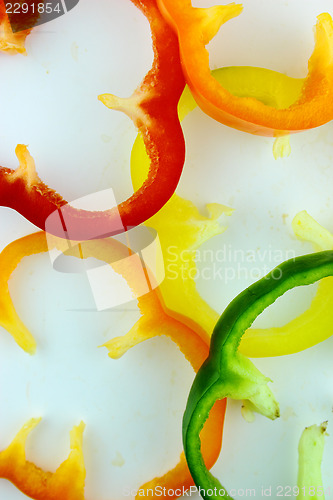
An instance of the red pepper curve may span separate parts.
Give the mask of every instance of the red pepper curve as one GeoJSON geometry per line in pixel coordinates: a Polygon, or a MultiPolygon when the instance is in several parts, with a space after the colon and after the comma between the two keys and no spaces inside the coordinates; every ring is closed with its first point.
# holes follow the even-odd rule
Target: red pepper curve
{"type": "Polygon", "coordinates": [[[70,228],[70,239],[75,240],[84,240],[109,236],[123,232],[143,222],[155,214],[168,200],[176,189],[183,167],[185,156],[185,144],[177,113],[177,104],[185,85],[179,54],[178,40],[171,27],[165,22],[156,5],[156,0],[131,0],[147,17],[151,27],[154,58],[152,67],[140,85],[129,99],[123,99],[112,96],[99,96],[110,107],[121,110],[130,116],[143,136],[146,149],[151,161],[148,177],[140,188],[128,199],[112,209],[99,212],[76,209],[72,207],[58,194],[49,188],[40,180],[35,171],[27,177],[27,172],[22,168],[15,171],[0,166],[0,205],[12,208],[44,231],[46,219],[53,213],[61,210],[61,214],[56,213],[48,222],[46,231],[60,237],[64,237],[64,229],[70,228]]]}

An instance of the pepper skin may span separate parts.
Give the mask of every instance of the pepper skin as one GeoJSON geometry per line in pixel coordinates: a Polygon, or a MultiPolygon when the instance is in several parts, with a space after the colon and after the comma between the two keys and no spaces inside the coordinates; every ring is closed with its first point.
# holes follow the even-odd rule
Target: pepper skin
{"type": "Polygon", "coordinates": [[[41,419],[31,419],[22,428],[9,446],[0,453],[0,476],[9,480],[19,489],[25,494],[36,500],[84,500],[85,469],[82,448],[82,442],[84,427],[84,423],[74,427],[70,434],[70,444],[71,450],[69,456],[58,468],[55,473],[46,472],[31,462],[27,461],[25,451],[25,447],[26,441],[30,433],[41,419]]]}
{"type": "Polygon", "coordinates": [[[333,24],[330,14],[324,13],[318,16],[315,35],[316,44],[308,64],[309,70],[300,97],[286,108],[278,110],[253,98],[245,96],[241,98],[232,94],[216,81],[209,71],[209,54],[205,47],[216,34],[223,23],[240,14],[242,9],[241,5],[232,4],[207,8],[193,8],[190,0],[158,0],[158,5],[162,13],[178,34],[182,64],[186,80],[198,104],[202,110],[216,120],[226,125],[252,134],[277,137],[283,135],[316,127],[328,122],[333,119],[333,113],[331,105],[333,94],[333,24]]]}
{"type": "Polygon", "coordinates": [[[287,291],[295,287],[311,284],[323,278],[333,275],[333,251],[325,251],[296,258],[285,262],[273,270],[266,276],[246,289],[232,301],[221,316],[217,323],[212,336],[209,356],[198,372],[191,389],[183,419],[183,439],[184,449],[189,468],[196,485],[202,489],[202,496],[205,500],[221,498],[230,498],[221,484],[206,468],[201,454],[199,433],[215,401],[227,397],[243,400],[248,408],[272,419],[279,417],[279,410],[278,405],[271,391],[267,385],[268,379],[254,366],[252,362],[238,351],[240,341],[245,331],[262,311],[287,291]],[[214,495],[208,495],[207,491],[216,488],[214,495]]]}
{"type": "MultiPolygon", "coordinates": [[[[230,216],[234,210],[221,204],[213,203],[207,205],[208,217],[201,215],[193,203],[180,197],[175,193],[163,208],[144,224],[158,231],[165,264],[165,278],[159,288],[168,315],[179,317],[208,342],[219,316],[202,298],[197,290],[195,277],[197,273],[196,251],[207,240],[225,231],[226,227],[221,226],[218,219],[222,214],[230,216]]],[[[239,349],[242,354],[249,357],[279,356],[298,352],[319,343],[330,336],[333,313],[330,304],[333,299],[333,278],[327,278],[319,283],[318,290],[309,308],[296,318],[282,326],[261,329],[257,328],[249,328],[242,338],[239,349]]],[[[279,109],[286,105],[300,93],[303,81],[267,69],[246,67],[231,67],[214,70],[212,73],[216,79],[233,93],[239,96],[249,94],[279,109]]],[[[300,239],[310,241],[316,251],[333,249],[333,236],[304,211],[296,215],[292,224],[295,235],[300,239]]],[[[131,176],[134,189],[141,185],[148,172],[149,162],[141,136],[138,135],[133,147],[131,157],[131,176]]],[[[178,111],[181,120],[198,105],[195,101],[187,86],[179,102],[178,111]]],[[[135,339],[138,343],[146,337],[140,339],[136,334],[135,339]]],[[[118,339],[118,349],[121,350],[121,339],[118,339]]]]}
{"type": "MultiPolygon", "coordinates": [[[[24,350],[32,354],[36,348],[35,340],[17,315],[9,293],[8,281],[12,273],[24,257],[35,254],[47,252],[53,245],[67,254],[79,258],[93,257],[112,263],[112,268],[125,278],[130,288],[136,293],[142,290],[142,273],[138,272],[142,268],[139,256],[133,260],[134,254],[125,246],[114,240],[95,240],[77,245],[69,245],[66,241],[56,238],[46,240],[46,233],[38,232],[12,242],[0,253],[0,324],[5,327],[24,350]],[[126,258],[131,255],[130,265],[126,258]]],[[[84,500],[84,488],[85,470],[81,446],[82,442],[83,423],[72,431],[72,451],[69,459],[61,465],[54,474],[44,471],[25,459],[25,443],[27,436],[40,420],[32,419],[24,427],[9,447],[0,453],[0,476],[10,480],[25,494],[37,500],[84,500]],[[77,479],[73,483],[73,475],[77,479]]],[[[122,347],[122,351],[117,350],[117,338],[105,344],[112,358],[118,357],[135,344],[131,339],[134,333],[149,338],[159,335],[165,335],[171,338],[178,346],[196,372],[208,354],[209,346],[195,332],[181,322],[165,314],[158,291],[153,290],[137,299],[142,316],[126,337],[128,341],[126,347],[122,347]]],[[[221,447],[223,426],[226,404],[225,400],[216,403],[202,432],[203,453],[207,467],[212,467],[218,457],[221,447]]],[[[184,453],[182,453],[178,464],[163,476],[151,480],[139,488],[138,498],[148,489],[158,487],[184,491],[194,484],[186,463],[184,453]]],[[[157,493],[156,498],[162,496],[157,493]]]]}
{"type": "MultiPolygon", "coordinates": [[[[263,357],[278,356],[296,353],[311,347],[323,341],[332,335],[333,311],[331,306],[333,299],[333,277],[328,277],[319,281],[318,288],[309,308],[301,314],[283,326],[263,329],[253,328],[248,329],[242,339],[239,348],[240,352],[249,357],[263,357]]],[[[313,219],[305,210],[295,215],[292,223],[292,227],[296,236],[303,241],[309,241],[313,246],[315,251],[333,250],[333,235],[313,219]]]]}
{"type": "MultiPolygon", "coordinates": [[[[117,98],[108,94],[101,95],[99,99],[110,108],[121,110],[130,116],[143,136],[145,145],[150,161],[149,175],[141,187],[128,199],[115,208],[101,212],[92,212],[73,208],[59,195],[45,185],[37,175],[31,162],[29,168],[33,175],[27,176],[27,169],[20,168],[15,171],[0,167],[0,205],[13,208],[39,228],[45,230],[46,219],[53,213],[47,224],[47,232],[63,238],[64,229],[68,231],[71,240],[84,240],[104,237],[120,233],[143,222],[157,212],[166,202],[176,189],[183,167],[185,155],[185,144],[177,113],[177,104],[185,84],[179,57],[179,50],[177,37],[158,11],[155,0],[131,0],[147,17],[151,27],[154,55],[153,67],[130,98],[126,99],[117,98]]],[[[22,157],[27,155],[24,146],[19,146],[18,154],[22,157]]]]}

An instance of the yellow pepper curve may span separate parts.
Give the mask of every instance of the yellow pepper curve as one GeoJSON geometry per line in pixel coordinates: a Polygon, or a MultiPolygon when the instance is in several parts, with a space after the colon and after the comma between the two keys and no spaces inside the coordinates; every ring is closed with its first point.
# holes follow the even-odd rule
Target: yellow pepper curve
{"type": "MultiPolygon", "coordinates": [[[[222,214],[231,215],[233,209],[217,204],[206,205],[211,217],[203,217],[192,203],[174,194],[165,206],[153,217],[146,222],[147,226],[155,229],[158,233],[161,243],[165,260],[166,278],[159,288],[168,313],[176,317],[188,318],[188,326],[196,326],[198,334],[211,333],[219,316],[201,297],[196,288],[195,280],[190,277],[195,275],[195,250],[209,238],[224,231],[216,219],[222,214]],[[183,263],[180,257],[185,250],[187,257],[185,276],[183,263]],[[179,265],[183,265],[181,273],[179,265]],[[198,332],[198,324],[202,329],[198,332]]],[[[322,341],[330,336],[333,314],[328,306],[333,297],[333,278],[328,278],[320,282],[316,296],[308,310],[282,327],[262,329],[249,329],[244,336],[239,349],[242,354],[251,357],[264,357],[285,355],[301,351],[322,341]]],[[[303,80],[291,78],[276,72],[260,68],[236,67],[214,70],[214,75],[228,90],[236,95],[251,95],[278,108],[284,107],[294,100],[301,91],[303,80]],[[244,89],[244,81],[248,83],[244,89]]],[[[333,248],[333,237],[303,211],[294,218],[293,227],[295,234],[302,239],[312,242],[318,250],[333,248]]],[[[133,147],[131,159],[131,172],[133,185],[136,190],[143,182],[148,171],[149,161],[146,155],[141,137],[138,136],[133,147]]],[[[197,106],[188,88],[186,88],[180,101],[178,111],[181,120],[197,106]]],[[[117,349],[121,350],[121,342],[119,338],[117,349]]],[[[145,339],[136,338],[136,343],[145,339]]]]}

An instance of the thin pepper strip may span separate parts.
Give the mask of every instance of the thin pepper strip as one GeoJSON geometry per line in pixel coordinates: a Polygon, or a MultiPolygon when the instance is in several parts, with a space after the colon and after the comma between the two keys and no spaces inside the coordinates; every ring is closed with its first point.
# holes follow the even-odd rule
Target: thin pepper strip
{"type": "Polygon", "coordinates": [[[333,119],[333,113],[331,103],[333,96],[333,25],[331,17],[327,12],[318,16],[315,35],[315,47],[308,63],[308,73],[300,96],[286,108],[278,110],[268,104],[264,104],[255,98],[246,96],[239,97],[234,95],[216,81],[209,71],[209,54],[205,47],[216,34],[223,23],[240,14],[242,9],[241,5],[232,4],[207,8],[193,8],[190,0],[157,0],[161,12],[174,28],[178,36],[182,63],[187,82],[197,102],[203,111],[218,121],[233,128],[258,135],[279,136],[316,127],[333,119]]]}
{"type": "MultiPolygon", "coordinates": [[[[139,299],[139,305],[142,316],[128,333],[122,337],[116,337],[103,345],[108,348],[110,357],[114,359],[118,358],[139,342],[158,336],[165,335],[175,342],[191,364],[196,373],[209,352],[208,344],[204,340],[180,320],[172,318],[165,312],[162,301],[157,297],[161,295],[157,292],[153,301],[151,296],[145,300],[139,299]]],[[[175,468],[165,474],[150,481],[138,488],[137,499],[147,496],[151,498],[176,498],[180,496],[194,484],[193,480],[188,470],[184,454],[182,453],[179,462],[175,468]],[[161,490],[157,486],[173,492],[173,494],[161,494],[161,490]],[[177,495],[177,489],[181,492],[177,495]]],[[[224,416],[226,399],[218,402],[222,406],[215,406],[206,425],[203,429],[202,439],[204,460],[208,469],[212,467],[216,460],[221,446],[221,433],[219,428],[222,416],[222,427],[224,416]]]]}
{"type": "Polygon", "coordinates": [[[272,271],[266,276],[246,289],[232,301],[221,316],[217,323],[212,336],[209,355],[197,374],[190,392],[183,420],[183,441],[186,458],[193,478],[197,486],[202,489],[202,496],[205,500],[221,498],[230,498],[221,484],[206,468],[201,454],[200,431],[215,401],[227,397],[244,400],[247,407],[269,418],[274,419],[279,416],[279,406],[266,382],[270,381],[256,368],[252,362],[238,351],[240,341],[245,331],[263,310],[270,305],[279,297],[292,288],[311,284],[321,279],[333,275],[333,251],[325,251],[296,258],[283,263],[272,271]],[[207,494],[211,489],[215,490],[213,495],[207,494]]]}
{"type": "MultiPolygon", "coordinates": [[[[205,242],[216,235],[223,233],[226,229],[218,220],[221,215],[231,216],[233,209],[218,203],[209,203],[206,207],[208,216],[201,213],[191,201],[185,199],[174,193],[172,197],[159,212],[145,222],[145,225],[157,231],[162,248],[165,272],[165,278],[159,287],[159,291],[163,299],[162,303],[168,315],[178,318],[199,334],[205,342],[210,342],[210,336],[219,315],[201,298],[196,288],[195,278],[197,271],[195,256],[197,249],[205,242]]],[[[133,145],[131,156],[131,175],[133,187],[136,190],[142,185],[147,176],[149,165],[149,161],[144,146],[142,137],[139,133],[133,145]]],[[[190,92],[186,86],[179,102],[178,109],[179,120],[183,120],[187,114],[195,108],[196,104],[190,92]]],[[[136,343],[143,341],[145,337],[140,338],[136,335],[135,339],[136,343]]],[[[122,339],[118,339],[118,350],[122,349],[122,339]]]]}
{"type": "MultiPolygon", "coordinates": [[[[17,240],[7,246],[0,255],[0,321],[25,351],[33,353],[37,347],[33,337],[16,314],[8,289],[8,280],[22,259],[27,256],[46,252],[54,246],[65,253],[80,258],[94,257],[109,262],[113,269],[125,278],[132,291],[139,294],[142,289],[141,276],[137,269],[142,269],[139,255],[134,259],[128,248],[114,240],[96,240],[71,246],[66,242],[57,238],[46,239],[45,233],[39,232],[17,240]],[[126,258],[131,255],[130,265],[126,258]],[[1,321],[4,316],[6,321],[1,321]]],[[[29,495],[36,500],[83,500],[85,471],[81,452],[72,456],[70,464],[63,463],[55,474],[48,473],[26,461],[24,450],[26,436],[39,421],[33,420],[28,423],[10,446],[0,454],[0,476],[9,479],[24,493],[29,495]],[[79,479],[72,485],[73,469],[78,470],[74,475],[79,479]]],[[[209,346],[195,332],[181,322],[168,316],[164,311],[157,291],[153,290],[137,299],[142,316],[131,331],[146,332],[149,337],[163,335],[170,337],[178,346],[196,372],[208,354],[209,346]]],[[[221,446],[223,426],[226,404],[226,400],[217,402],[202,432],[203,453],[207,467],[212,467],[218,456],[221,446]]],[[[157,486],[175,491],[188,489],[194,483],[188,469],[184,455],[182,452],[178,465],[162,476],[154,479],[145,484],[139,489],[141,493],[157,486]]],[[[112,352],[112,343],[117,341],[111,341],[104,345],[112,352]]],[[[82,435],[83,429],[82,424],[79,429],[82,435]]],[[[176,494],[168,499],[180,496],[176,494]]],[[[127,345],[127,350],[134,345],[127,345]]]]}
{"type": "Polygon", "coordinates": [[[13,208],[39,228],[45,230],[45,222],[52,213],[56,215],[48,220],[47,231],[59,237],[63,237],[64,229],[68,231],[72,240],[85,240],[120,233],[143,222],[157,212],[166,202],[176,189],[183,167],[185,155],[185,144],[177,113],[177,104],[185,84],[179,57],[179,50],[177,37],[160,14],[155,0],[131,0],[148,18],[151,27],[154,56],[152,68],[130,98],[125,99],[105,94],[98,98],[109,107],[123,111],[131,117],[144,139],[145,147],[150,160],[149,174],[143,185],[128,199],[110,210],[95,212],[73,208],[59,195],[45,185],[37,175],[33,162],[29,159],[29,170],[21,166],[26,162],[27,152],[22,145],[18,147],[17,153],[20,158],[21,165],[16,171],[0,167],[0,205],[13,208]]]}
{"type": "MultiPolygon", "coordinates": [[[[210,238],[221,233],[226,229],[217,221],[220,214],[231,215],[234,210],[216,203],[206,205],[211,217],[202,216],[193,203],[180,197],[175,193],[163,208],[144,224],[157,230],[160,239],[165,265],[165,279],[159,288],[168,315],[180,318],[206,340],[211,334],[219,316],[203,299],[196,288],[196,253],[201,245],[210,238]]],[[[253,328],[247,330],[242,338],[239,349],[241,353],[249,357],[279,356],[298,352],[321,342],[331,335],[332,317],[330,303],[333,298],[333,278],[327,278],[319,283],[318,290],[308,310],[283,326],[263,329],[253,328]]],[[[283,107],[301,91],[303,79],[295,79],[282,74],[261,68],[236,67],[213,70],[214,77],[232,92],[238,95],[251,92],[253,96],[278,108],[283,107]]],[[[333,236],[305,212],[301,212],[295,216],[292,225],[295,235],[301,239],[309,241],[315,245],[315,251],[333,249],[333,236]]],[[[142,139],[138,134],[133,147],[131,157],[131,174],[134,190],[139,187],[147,175],[149,164],[142,139]]],[[[184,119],[197,105],[187,86],[180,100],[178,110],[180,120],[184,119]]],[[[117,340],[115,348],[119,352],[130,341],[126,338],[117,340]]],[[[137,333],[132,341],[137,343],[146,339],[145,334],[140,338],[137,333]]]]}

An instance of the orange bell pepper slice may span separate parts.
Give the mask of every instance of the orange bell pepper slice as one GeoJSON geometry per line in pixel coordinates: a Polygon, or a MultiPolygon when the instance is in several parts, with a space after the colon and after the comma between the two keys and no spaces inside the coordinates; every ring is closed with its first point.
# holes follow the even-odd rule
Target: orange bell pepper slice
{"type": "MultiPolygon", "coordinates": [[[[137,271],[139,265],[142,270],[140,257],[129,260],[124,258],[133,255],[129,249],[115,240],[95,240],[68,248],[68,242],[55,238],[47,242],[45,232],[38,232],[17,240],[7,246],[0,255],[0,324],[10,332],[18,344],[27,352],[33,353],[36,347],[33,337],[16,314],[8,289],[8,279],[23,257],[48,251],[52,245],[68,254],[80,258],[94,257],[111,263],[113,269],[124,277],[133,291],[140,291],[142,284],[138,276],[142,276],[137,271]]],[[[8,479],[25,494],[37,500],[84,500],[84,492],[85,470],[82,449],[83,422],[72,430],[71,437],[71,452],[68,459],[62,463],[55,473],[46,472],[32,463],[27,461],[25,455],[25,442],[30,432],[38,423],[39,419],[31,419],[22,429],[10,445],[0,453],[0,477],[8,479]]],[[[166,335],[175,341],[196,372],[207,356],[209,349],[208,343],[186,325],[165,313],[158,289],[149,292],[137,300],[142,316],[131,330],[131,336],[136,331],[141,339],[146,333],[146,338],[158,335],[166,335]]],[[[216,403],[202,431],[203,455],[208,468],[212,467],[220,452],[226,401],[222,400],[216,403]]],[[[142,496],[147,489],[159,487],[156,492],[172,490],[175,495],[166,494],[166,498],[176,498],[194,484],[188,469],[183,452],[175,468],[165,474],[146,483],[138,491],[138,498],[142,496]]],[[[136,344],[129,341],[122,352],[136,344]]],[[[105,345],[112,351],[112,341],[105,345]]],[[[156,497],[162,496],[157,492],[156,497]]]]}
{"type": "Polygon", "coordinates": [[[242,9],[241,5],[232,4],[207,8],[193,8],[190,0],[156,0],[162,13],[178,33],[181,58],[186,80],[198,104],[205,113],[224,124],[237,129],[257,135],[272,136],[279,136],[316,127],[333,119],[333,112],[331,104],[333,96],[333,23],[331,17],[327,12],[318,16],[315,33],[315,47],[308,63],[308,73],[300,94],[293,103],[286,107],[278,109],[246,94],[240,97],[230,92],[211,75],[209,65],[209,54],[205,47],[216,34],[222,24],[241,13],[242,9]]]}

